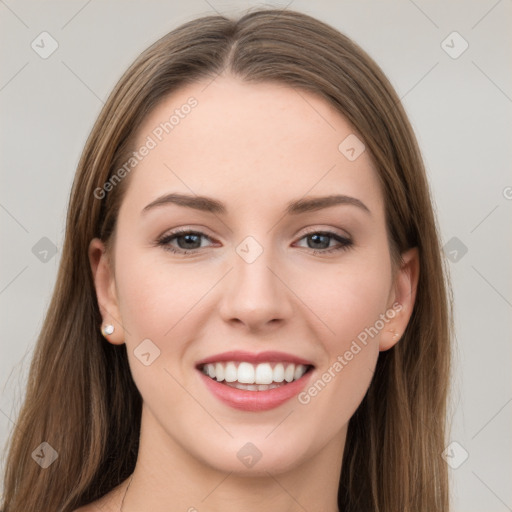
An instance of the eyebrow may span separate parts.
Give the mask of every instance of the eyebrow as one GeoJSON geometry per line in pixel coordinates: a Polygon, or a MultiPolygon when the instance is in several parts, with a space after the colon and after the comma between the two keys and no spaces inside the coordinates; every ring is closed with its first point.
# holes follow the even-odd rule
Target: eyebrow
{"type": "MultiPolygon", "coordinates": [[[[215,199],[205,196],[193,196],[184,194],[170,193],[159,197],[143,208],[142,214],[156,207],[172,204],[220,215],[224,215],[228,212],[226,206],[221,202],[215,199]]],[[[320,197],[303,198],[289,202],[285,210],[285,214],[294,215],[311,212],[338,205],[351,205],[359,208],[371,215],[369,208],[363,202],[356,198],[340,194],[320,197]]]]}

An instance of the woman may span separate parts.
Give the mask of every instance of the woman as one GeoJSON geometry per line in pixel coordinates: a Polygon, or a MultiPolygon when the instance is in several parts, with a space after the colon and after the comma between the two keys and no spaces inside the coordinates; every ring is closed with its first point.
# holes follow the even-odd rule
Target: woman
{"type": "Polygon", "coordinates": [[[447,469],[443,461],[451,331],[451,301],[427,180],[414,134],[398,98],[382,71],[360,47],[336,30],[302,13],[260,9],[233,21],[220,16],[205,17],[182,25],[149,47],[124,74],[102,110],[84,149],[72,190],[63,252],[55,291],[34,355],[25,402],[13,433],[5,477],[3,512],[58,511],[224,510],[421,511],[446,511],[449,507],[447,469]]]}

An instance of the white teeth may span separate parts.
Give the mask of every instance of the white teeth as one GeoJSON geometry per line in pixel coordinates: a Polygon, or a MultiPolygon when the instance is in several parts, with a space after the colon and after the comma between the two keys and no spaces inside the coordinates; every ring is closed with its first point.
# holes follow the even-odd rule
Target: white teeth
{"type": "Polygon", "coordinates": [[[276,387],[285,381],[289,383],[300,378],[306,373],[307,367],[301,364],[296,365],[292,363],[262,363],[255,365],[245,362],[236,363],[232,361],[226,363],[224,362],[210,363],[203,366],[203,372],[211,378],[215,379],[219,382],[225,381],[226,384],[242,389],[246,389],[254,391],[258,390],[262,391],[276,387]]]}
{"type": "Polygon", "coordinates": [[[297,365],[295,368],[294,376],[294,380],[298,380],[305,372],[306,368],[305,369],[304,365],[297,365]]]}
{"type": "Polygon", "coordinates": [[[260,364],[256,367],[255,382],[256,384],[260,384],[262,385],[267,384],[271,384],[273,381],[273,371],[269,363],[264,363],[260,364]]]}
{"type": "Polygon", "coordinates": [[[225,377],[226,382],[233,382],[237,381],[237,369],[234,363],[229,361],[225,367],[224,379],[225,377]]]}
{"type": "Polygon", "coordinates": [[[284,378],[284,368],[283,364],[279,363],[274,367],[273,374],[273,380],[278,383],[283,382],[284,378]]]}
{"type": "Polygon", "coordinates": [[[227,383],[226,385],[230,387],[232,387],[243,390],[258,391],[264,391],[282,386],[284,384],[279,384],[273,383],[269,385],[253,385],[243,384],[236,382],[234,383],[227,383]]]}
{"type": "Polygon", "coordinates": [[[220,382],[224,380],[224,367],[221,363],[217,363],[215,366],[215,376],[218,382],[219,381],[220,382]]]}
{"type": "Polygon", "coordinates": [[[284,379],[288,382],[292,382],[294,377],[295,369],[295,365],[291,364],[286,367],[284,374],[284,379]]]}
{"type": "Polygon", "coordinates": [[[241,362],[238,367],[238,382],[247,384],[251,384],[255,383],[255,370],[253,365],[245,362],[241,362]]]}

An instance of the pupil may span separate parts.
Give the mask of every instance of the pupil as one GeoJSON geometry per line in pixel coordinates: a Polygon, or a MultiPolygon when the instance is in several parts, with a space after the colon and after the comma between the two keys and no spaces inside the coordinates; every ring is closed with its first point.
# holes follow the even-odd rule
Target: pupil
{"type": "MultiPolygon", "coordinates": [[[[198,235],[190,234],[186,234],[188,235],[183,235],[181,238],[185,239],[185,243],[192,243],[193,245],[194,241],[193,239],[194,237],[197,239],[198,237],[198,235]],[[192,237],[192,241],[191,239],[192,237]]],[[[197,240],[196,239],[195,241],[197,244],[197,240]]],[[[189,247],[184,247],[187,248],[191,248],[189,247]]]]}
{"type": "MultiPolygon", "coordinates": [[[[325,235],[319,235],[315,234],[317,235],[311,235],[311,237],[313,241],[313,243],[321,243],[321,240],[318,239],[323,238],[329,238],[325,235]]],[[[314,247],[312,248],[316,248],[318,247],[314,247]]]]}
{"type": "MultiPolygon", "coordinates": [[[[188,235],[183,235],[181,238],[185,240],[185,245],[188,244],[193,244],[198,242],[198,235],[192,234],[186,234],[188,235]]],[[[313,244],[321,244],[319,245],[325,244],[325,240],[322,242],[322,238],[326,239],[329,236],[325,235],[321,235],[315,234],[316,235],[311,235],[310,237],[313,242],[313,244]]],[[[327,242],[327,247],[328,245],[328,240],[327,242]]],[[[184,247],[187,248],[191,248],[189,247],[184,247]]],[[[312,247],[315,248],[317,247],[312,247]]]]}

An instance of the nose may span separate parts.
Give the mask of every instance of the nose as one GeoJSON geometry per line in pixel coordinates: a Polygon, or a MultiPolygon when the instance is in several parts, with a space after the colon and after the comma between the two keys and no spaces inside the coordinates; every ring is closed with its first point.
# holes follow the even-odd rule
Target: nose
{"type": "Polygon", "coordinates": [[[219,311],[223,321],[245,327],[248,331],[264,333],[266,331],[271,330],[289,320],[293,314],[292,293],[289,285],[278,270],[279,266],[269,251],[265,250],[252,263],[235,253],[233,257],[233,269],[226,277],[221,297],[219,311]]]}

